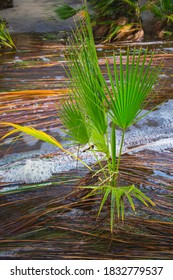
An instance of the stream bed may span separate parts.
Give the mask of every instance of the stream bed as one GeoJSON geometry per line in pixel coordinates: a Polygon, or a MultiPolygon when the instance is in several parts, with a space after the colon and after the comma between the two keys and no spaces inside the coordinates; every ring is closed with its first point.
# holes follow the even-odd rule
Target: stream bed
{"type": "MultiPolygon", "coordinates": [[[[136,214],[132,213],[127,204],[125,224],[117,221],[113,235],[109,230],[109,219],[105,210],[97,220],[96,218],[99,204],[99,199],[83,201],[81,191],[77,186],[85,185],[93,179],[86,169],[56,148],[27,136],[21,135],[17,141],[12,137],[0,141],[0,206],[1,210],[0,247],[0,259],[151,259],[172,259],[173,255],[173,192],[173,71],[173,42],[145,42],[141,46],[155,52],[153,62],[156,66],[163,62],[163,69],[156,87],[157,93],[154,103],[148,106],[161,104],[159,107],[127,131],[122,159],[121,172],[122,182],[134,183],[157,203],[155,208],[149,209],[137,205],[136,214]]],[[[0,56],[0,120],[33,126],[50,134],[63,143],[64,147],[69,147],[69,142],[63,140],[62,125],[57,115],[61,100],[68,97],[68,80],[65,70],[65,63],[63,51],[66,47],[64,41],[46,40],[45,36],[26,34],[22,34],[15,37],[18,52],[6,51],[1,51],[0,56]]],[[[125,52],[128,44],[112,44],[108,45],[97,45],[99,63],[106,76],[105,53],[111,63],[113,52],[119,53],[120,49],[125,52]]],[[[94,160],[91,152],[82,147],[80,156],[89,164],[93,164],[94,160]]],[[[0,127],[0,138],[8,131],[7,127],[0,127]]],[[[117,143],[122,132],[118,130],[117,143]]],[[[76,151],[76,147],[70,146],[71,151],[76,151]]],[[[136,44],[136,48],[140,48],[141,44],[136,44]]],[[[128,45],[133,48],[133,43],[128,45]]]]}

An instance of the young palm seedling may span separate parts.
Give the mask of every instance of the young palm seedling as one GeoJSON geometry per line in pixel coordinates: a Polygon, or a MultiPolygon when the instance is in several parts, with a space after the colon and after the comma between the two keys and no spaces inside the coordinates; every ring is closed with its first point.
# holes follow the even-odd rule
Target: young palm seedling
{"type": "Polygon", "coordinates": [[[77,30],[77,34],[74,34],[74,40],[70,42],[71,47],[67,55],[69,69],[70,87],[72,92],[70,100],[66,101],[63,105],[61,114],[61,118],[66,128],[68,133],[74,141],[80,144],[89,144],[90,147],[94,145],[93,154],[98,151],[103,153],[107,163],[105,167],[100,160],[99,162],[100,168],[103,174],[101,177],[102,181],[98,186],[88,186],[92,189],[91,194],[101,192],[102,196],[99,212],[100,213],[105,202],[110,199],[110,226],[112,232],[115,218],[115,209],[119,218],[124,219],[124,199],[127,198],[134,212],[135,208],[133,197],[138,199],[147,206],[154,204],[148,197],[133,185],[127,186],[119,186],[118,181],[120,162],[125,134],[128,127],[132,125],[145,116],[142,111],[147,104],[149,99],[154,97],[152,90],[158,76],[160,69],[151,68],[152,59],[152,55],[149,61],[146,61],[147,55],[147,51],[139,50],[137,56],[135,48],[133,51],[127,50],[127,54],[124,62],[122,52],[118,57],[114,56],[113,73],[111,71],[108,61],[106,61],[107,70],[110,86],[108,86],[103,76],[99,66],[94,40],[92,33],[89,17],[87,16],[86,28],[81,25],[77,30]],[[122,133],[119,151],[117,154],[116,135],[116,128],[121,129],[122,133]],[[109,133],[109,120],[111,120],[111,133],[109,133]],[[80,140],[81,134],[83,138],[80,140]]]}
{"type": "MultiPolygon", "coordinates": [[[[66,57],[70,82],[70,97],[62,105],[60,112],[60,117],[71,140],[80,145],[84,145],[88,144],[93,152],[100,167],[100,170],[94,173],[100,175],[100,182],[96,185],[86,187],[91,190],[89,195],[94,195],[98,193],[102,196],[98,215],[99,215],[106,201],[110,201],[110,228],[112,233],[115,220],[115,213],[117,213],[118,219],[124,220],[124,204],[127,199],[132,209],[135,211],[134,198],[138,200],[148,207],[149,205],[154,206],[154,202],[134,185],[124,186],[120,186],[118,183],[119,170],[125,134],[128,127],[134,124],[140,119],[144,117],[143,110],[149,100],[155,96],[152,89],[157,79],[160,69],[151,66],[152,62],[152,57],[147,61],[147,51],[139,50],[127,50],[127,55],[124,57],[121,52],[119,56],[113,56],[113,72],[111,69],[107,59],[106,62],[107,72],[110,83],[109,87],[100,69],[89,17],[86,10],[86,25],[79,24],[70,43],[69,49],[66,53],[66,57]],[[121,142],[118,150],[116,132],[117,128],[122,130],[121,142]],[[97,152],[102,152],[105,165],[102,160],[98,161],[97,152]],[[109,126],[111,120],[111,128],[109,126]]],[[[24,130],[21,126],[10,124],[15,128],[10,134],[17,131],[22,131],[52,144],[56,145],[65,151],[60,143],[44,133],[25,127],[24,130]]]]}

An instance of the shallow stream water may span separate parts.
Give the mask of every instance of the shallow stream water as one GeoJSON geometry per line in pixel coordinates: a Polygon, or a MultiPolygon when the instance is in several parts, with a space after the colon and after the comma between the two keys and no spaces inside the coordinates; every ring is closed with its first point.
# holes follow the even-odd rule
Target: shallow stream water
{"type": "MultiPolygon", "coordinates": [[[[46,144],[26,136],[21,136],[19,140],[14,142],[12,137],[1,141],[0,145],[1,167],[0,174],[1,232],[0,258],[32,258],[34,253],[34,258],[54,258],[99,259],[151,258],[171,258],[173,250],[172,246],[173,242],[172,212],[173,160],[172,154],[173,148],[173,67],[173,42],[145,42],[141,46],[155,52],[153,63],[156,65],[163,61],[163,70],[156,87],[157,93],[153,106],[165,102],[133,127],[128,130],[126,137],[121,170],[123,181],[134,183],[149,194],[155,199],[157,206],[155,210],[144,210],[140,206],[135,216],[127,209],[128,218],[126,224],[118,224],[112,237],[109,233],[109,225],[104,221],[107,214],[103,213],[99,221],[95,219],[98,207],[96,202],[93,207],[90,201],[85,205],[81,202],[76,202],[76,194],[70,194],[81,179],[87,177],[87,170],[79,165],[80,170],[76,171],[76,162],[56,149],[46,144]],[[129,235],[125,235],[128,229],[129,235]]],[[[15,123],[30,125],[43,130],[56,137],[59,141],[63,141],[62,125],[57,115],[58,107],[62,98],[68,98],[68,81],[65,70],[65,62],[63,52],[65,46],[64,41],[48,40],[43,36],[23,34],[15,37],[18,52],[6,51],[1,51],[0,56],[0,121],[17,122],[15,123]]],[[[133,47],[135,44],[111,44],[109,45],[97,45],[99,60],[102,69],[106,76],[105,59],[105,53],[111,64],[113,52],[119,53],[120,49],[125,53],[127,46],[133,47]]],[[[81,156],[90,163],[94,163],[90,152],[81,152],[81,156]]],[[[0,127],[0,137],[7,132],[8,128],[0,127]]],[[[136,48],[140,48],[141,44],[136,44],[136,48]]],[[[118,131],[118,140],[122,132],[118,131]]],[[[63,142],[64,146],[68,146],[68,142],[63,142]]]]}

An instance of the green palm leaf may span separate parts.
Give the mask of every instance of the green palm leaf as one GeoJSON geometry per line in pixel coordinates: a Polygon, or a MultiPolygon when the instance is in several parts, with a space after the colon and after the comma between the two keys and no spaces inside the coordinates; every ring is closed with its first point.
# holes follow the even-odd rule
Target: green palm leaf
{"type": "MultiPolygon", "coordinates": [[[[95,47],[94,39],[92,33],[91,27],[87,29],[81,23],[79,27],[76,26],[76,31],[74,34],[73,38],[70,42],[70,47],[69,52],[66,53],[66,56],[68,68],[68,75],[70,79],[70,87],[73,93],[74,100],[77,100],[79,107],[83,113],[92,124],[94,126],[98,129],[101,134],[105,134],[107,127],[105,107],[104,106],[101,91],[103,92],[103,76],[99,67],[97,55],[95,47]]],[[[87,19],[89,22],[89,18],[87,15],[87,19]]],[[[90,21],[87,26],[90,25],[90,21]]]]}
{"type": "Polygon", "coordinates": [[[108,159],[110,155],[109,151],[109,148],[106,141],[105,135],[99,132],[95,126],[94,128],[91,124],[91,135],[90,139],[91,143],[95,143],[94,144],[99,152],[105,153],[105,155],[106,155],[108,159]]]}
{"type": "Polygon", "coordinates": [[[86,144],[88,143],[90,138],[88,128],[86,123],[86,119],[85,119],[83,114],[80,110],[78,106],[71,101],[67,100],[62,106],[62,109],[60,113],[60,116],[66,129],[67,129],[67,132],[70,137],[71,140],[80,144],[86,144]]]}
{"type": "Polygon", "coordinates": [[[130,57],[130,50],[127,51],[127,56],[124,70],[124,65],[122,53],[120,55],[120,64],[119,71],[115,57],[114,62],[114,79],[111,72],[110,67],[107,62],[107,68],[109,79],[111,83],[111,90],[106,86],[109,99],[105,94],[104,96],[107,103],[110,109],[110,115],[114,123],[124,130],[128,127],[133,124],[138,120],[137,117],[141,112],[147,103],[147,98],[150,94],[150,99],[156,95],[153,93],[151,94],[151,90],[157,79],[160,69],[155,67],[151,68],[152,55],[148,63],[146,60],[147,51],[143,54],[142,50],[140,50],[136,58],[136,51],[134,48],[132,56],[132,62],[131,66],[129,65],[130,57]]]}
{"type": "Polygon", "coordinates": [[[21,125],[5,122],[1,123],[3,125],[11,126],[15,128],[15,129],[8,133],[4,136],[1,138],[3,139],[12,134],[16,132],[22,132],[34,137],[38,139],[48,143],[52,145],[54,145],[62,149],[64,149],[63,148],[60,142],[59,142],[53,137],[49,135],[42,131],[38,130],[34,129],[36,128],[25,126],[19,126],[21,125]]]}
{"type": "Polygon", "coordinates": [[[20,126],[20,125],[7,122],[2,122],[1,124],[3,125],[10,126],[14,127],[14,129],[6,134],[0,139],[3,139],[12,134],[18,132],[22,132],[31,136],[32,136],[37,139],[41,140],[50,144],[56,146],[66,153],[70,155],[74,158],[79,161],[91,171],[93,170],[84,162],[78,157],[77,158],[74,154],[67,150],[63,148],[62,144],[53,137],[42,131],[36,129],[32,127],[24,126],[20,126]]]}
{"type": "Polygon", "coordinates": [[[109,195],[111,192],[111,187],[109,186],[105,186],[107,187],[102,187],[100,188],[104,191],[104,195],[102,199],[98,213],[98,217],[99,216],[102,209],[104,205],[107,200],[109,195]]]}
{"type": "Polygon", "coordinates": [[[135,206],[132,198],[130,194],[126,194],[127,197],[129,201],[130,205],[134,212],[135,212],[135,206]]]}
{"type": "Polygon", "coordinates": [[[106,185],[102,186],[84,186],[80,187],[83,188],[92,189],[92,191],[84,198],[89,197],[98,194],[103,193],[103,195],[100,204],[98,215],[99,216],[103,208],[103,207],[107,200],[110,204],[110,229],[112,233],[115,222],[115,214],[116,214],[119,221],[120,217],[123,222],[124,220],[125,211],[124,207],[125,199],[127,197],[128,200],[131,207],[133,211],[135,211],[135,207],[133,199],[134,198],[138,199],[141,203],[148,207],[149,207],[149,203],[151,206],[155,206],[155,203],[147,196],[133,185],[127,186],[117,187],[113,187],[109,185],[106,185]]]}

